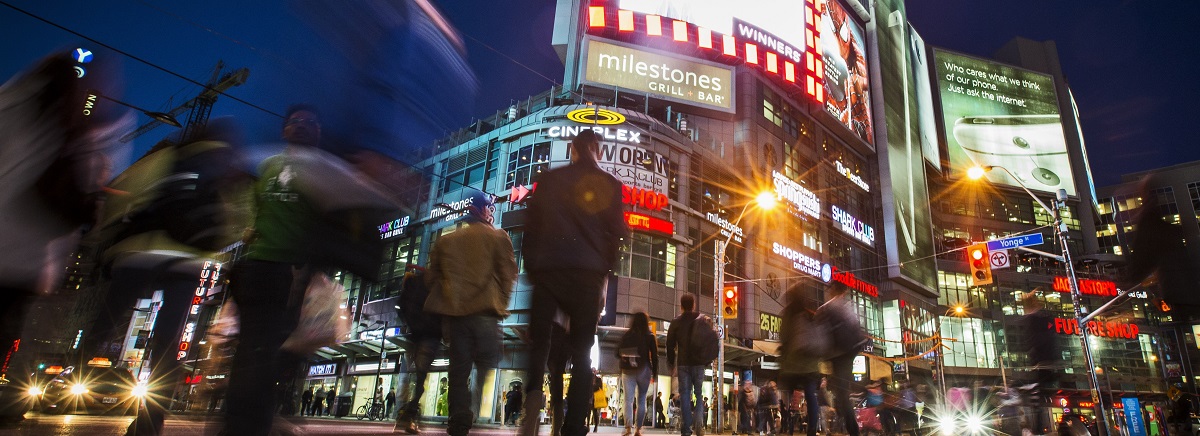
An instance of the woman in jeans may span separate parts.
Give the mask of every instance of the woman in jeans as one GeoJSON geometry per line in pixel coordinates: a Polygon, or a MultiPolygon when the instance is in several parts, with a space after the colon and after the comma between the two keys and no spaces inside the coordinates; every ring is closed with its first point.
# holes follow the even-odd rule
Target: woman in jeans
{"type": "Polygon", "coordinates": [[[645,419],[646,401],[650,385],[657,377],[657,352],[658,348],[655,336],[649,329],[649,319],[645,312],[635,312],[633,316],[628,330],[621,339],[616,351],[623,382],[625,395],[624,406],[625,429],[623,435],[628,436],[632,433],[636,436],[641,436],[642,425],[645,419]],[[637,431],[632,431],[635,422],[637,431]]]}

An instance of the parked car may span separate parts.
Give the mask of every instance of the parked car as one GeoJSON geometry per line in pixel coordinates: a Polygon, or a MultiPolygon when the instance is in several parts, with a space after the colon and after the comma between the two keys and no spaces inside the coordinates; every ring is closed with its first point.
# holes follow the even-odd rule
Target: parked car
{"type": "Polygon", "coordinates": [[[106,367],[89,367],[80,368],[69,367],[48,382],[41,390],[39,405],[42,412],[49,413],[100,413],[135,414],[139,402],[146,392],[145,386],[139,385],[136,380],[126,369],[106,367]]]}

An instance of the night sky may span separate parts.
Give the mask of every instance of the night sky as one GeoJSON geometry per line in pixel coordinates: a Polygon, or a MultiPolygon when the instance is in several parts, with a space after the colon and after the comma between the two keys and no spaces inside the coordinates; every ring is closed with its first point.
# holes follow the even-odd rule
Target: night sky
{"type": "MultiPolygon", "coordinates": [[[[1122,174],[1200,159],[1200,143],[1186,136],[1200,121],[1196,101],[1200,94],[1200,40],[1191,21],[1200,15],[1200,2],[1193,0],[1070,1],[1066,0],[908,0],[909,19],[930,45],[986,58],[1013,37],[1056,41],[1063,69],[1080,105],[1083,129],[1097,183],[1101,186],[1117,182],[1122,174]]],[[[331,83],[319,76],[321,68],[306,63],[308,53],[326,43],[313,35],[280,0],[182,2],[122,0],[82,1],[0,0],[0,79],[5,80],[50,51],[85,46],[100,55],[124,57],[124,101],[152,110],[169,110],[195,96],[201,88],[175,76],[107,50],[55,26],[14,10],[10,5],[196,81],[204,83],[219,58],[230,68],[249,67],[249,83],[231,90],[229,94],[268,111],[279,113],[291,102],[304,101],[331,83]]],[[[436,2],[465,38],[470,60],[482,89],[472,113],[483,118],[561,81],[563,68],[550,44],[555,4],[553,0],[459,1],[436,2]]],[[[217,102],[212,116],[233,115],[243,122],[250,142],[278,142],[279,119],[270,113],[224,97],[217,102]]],[[[163,126],[134,141],[133,153],[138,156],[171,130],[163,126]]],[[[446,129],[468,126],[470,118],[446,129]]]]}

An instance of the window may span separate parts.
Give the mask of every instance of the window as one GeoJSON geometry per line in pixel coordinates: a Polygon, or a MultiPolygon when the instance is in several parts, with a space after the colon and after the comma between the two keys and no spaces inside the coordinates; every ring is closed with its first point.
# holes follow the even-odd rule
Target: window
{"type": "Polygon", "coordinates": [[[1168,222],[1174,224],[1180,224],[1179,210],[1171,187],[1156,188],[1152,190],[1151,195],[1155,195],[1160,211],[1160,215],[1168,222]]]}
{"type": "Polygon", "coordinates": [[[526,146],[509,153],[509,158],[504,189],[509,189],[516,185],[528,185],[537,181],[539,175],[549,169],[551,147],[550,143],[540,143],[534,145],[526,146]]]}
{"type": "Polygon", "coordinates": [[[630,241],[621,247],[621,257],[618,275],[660,283],[670,287],[675,287],[676,246],[664,238],[638,233],[633,233],[630,241]]]}
{"type": "Polygon", "coordinates": [[[797,139],[801,133],[800,125],[792,113],[796,111],[784,102],[775,92],[763,86],[763,114],[765,119],[783,130],[790,139],[797,139]]]}
{"type": "Polygon", "coordinates": [[[945,352],[944,361],[946,366],[978,368],[997,368],[999,364],[998,357],[998,332],[1002,332],[1000,324],[994,320],[941,316],[940,320],[942,333],[945,337],[958,339],[946,343],[948,348],[945,352]]]}

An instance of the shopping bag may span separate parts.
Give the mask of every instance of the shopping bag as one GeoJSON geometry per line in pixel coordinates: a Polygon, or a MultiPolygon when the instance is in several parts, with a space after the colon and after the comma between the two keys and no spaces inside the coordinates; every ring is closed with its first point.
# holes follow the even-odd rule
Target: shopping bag
{"type": "Polygon", "coordinates": [[[872,407],[861,408],[856,410],[857,419],[860,429],[874,431],[882,431],[882,425],[877,412],[876,408],[872,407]]]}
{"type": "Polygon", "coordinates": [[[340,307],[339,302],[344,293],[344,289],[339,283],[332,281],[325,273],[317,273],[312,276],[306,289],[301,308],[300,318],[296,328],[284,343],[282,349],[299,354],[307,355],[322,347],[335,344],[338,340],[347,336],[349,332],[349,315],[346,309],[340,307]]]}

